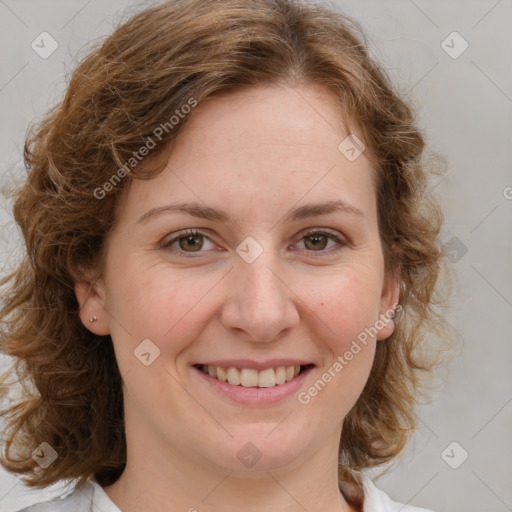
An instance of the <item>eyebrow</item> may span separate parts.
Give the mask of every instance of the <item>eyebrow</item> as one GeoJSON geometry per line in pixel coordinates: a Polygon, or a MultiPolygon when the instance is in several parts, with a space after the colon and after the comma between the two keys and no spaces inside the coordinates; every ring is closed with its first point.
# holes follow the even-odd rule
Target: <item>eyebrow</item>
{"type": "MultiPolygon", "coordinates": [[[[225,210],[217,209],[193,202],[187,203],[179,203],[166,205],[154,208],[145,213],[138,219],[137,224],[146,221],[150,218],[163,213],[184,213],[198,218],[225,223],[229,222],[229,215],[225,210]]],[[[364,213],[356,207],[341,200],[337,200],[320,203],[309,203],[288,212],[284,218],[287,221],[295,221],[317,216],[338,212],[342,212],[360,217],[364,219],[365,217],[364,213]]]]}

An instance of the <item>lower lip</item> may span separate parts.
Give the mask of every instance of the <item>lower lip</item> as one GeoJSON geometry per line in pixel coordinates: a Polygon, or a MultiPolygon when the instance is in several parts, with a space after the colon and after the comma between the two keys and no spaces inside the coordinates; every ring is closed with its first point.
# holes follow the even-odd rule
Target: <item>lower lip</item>
{"type": "Polygon", "coordinates": [[[310,366],[303,371],[296,377],[290,381],[288,381],[283,384],[268,388],[254,388],[244,387],[240,385],[235,386],[211,377],[207,374],[195,367],[191,367],[207,385],[223,395],[240,404],[247,405],[258,405],[273,404],[281,401],[298,392],[305,380],[314,368],[314,366],[310,366]]]}

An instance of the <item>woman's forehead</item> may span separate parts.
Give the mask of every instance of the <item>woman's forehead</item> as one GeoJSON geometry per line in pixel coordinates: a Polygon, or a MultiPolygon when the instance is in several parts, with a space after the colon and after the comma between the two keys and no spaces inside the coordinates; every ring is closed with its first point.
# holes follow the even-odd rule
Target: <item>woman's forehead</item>
{"type": "Polygon", "coordinates": [[[200,104],[187,121],[184,131],[197,130],[212,131],[210,136],[214,137],[216,133],[213,129],[217,127],[229,129],[229,125],[233,121],[246,126],[243,132],[250,131],[270,141],[285,139],[290,137],[307,140],[309,130],[322,131],[340,135],[348,130],[344,125],[346,115],[337,96],[333,91],[319,83],[308,81],[296,86],[285,86],[278,84],[263,84],[247,86],[213,95],[200,104]]]}
{"type": "Polygon", "coordinates": [[[373,170],[363,151],[356,159],[349,159],[342,149],[342,143],[349,136],[343,125],[340,108],[325,89],[315,85],[297,88],[261,87],[242,90],[216,98],[198,106],[190,122],[177,138],[164,171],[152,180],[135,181],[131,185],[127,200],[127,207],[139,216],[144,209],[165,204],[173,200],[204,201],[220,205],[259,205],[267,210],[273,205],[290,206],[302,198],[312,201],[345,200],[371,217],[374,213],[374,201],[373,170]]]}

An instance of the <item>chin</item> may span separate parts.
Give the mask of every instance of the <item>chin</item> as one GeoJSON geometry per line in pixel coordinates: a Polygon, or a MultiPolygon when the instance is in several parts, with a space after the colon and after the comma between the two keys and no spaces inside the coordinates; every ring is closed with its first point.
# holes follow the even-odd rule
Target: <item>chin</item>
{"type": "Polygon", "coordinates": [[[212,462],[226,471],[245,476],[262,471],[269,471],[294,466],[304,453],[306,447],[304,434],[298,427],[290,431],[290,423],[286,419],[282,424],[270,423],[256,423],[248,425],[232,427],[226,426],[227,430],[231,433],[233,437],[225,436],[224,442],[216,442],[214,446],[203,446],[202,457],[209,452],[212,462]]]}

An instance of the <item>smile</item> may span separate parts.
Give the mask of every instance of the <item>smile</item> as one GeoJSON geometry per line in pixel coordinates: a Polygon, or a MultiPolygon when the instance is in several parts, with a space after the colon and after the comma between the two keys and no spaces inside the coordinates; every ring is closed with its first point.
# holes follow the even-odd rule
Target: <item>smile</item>
{"type": "Polygon", "coordinates": [[[284,384],[294,379],[308,367],[313,365],[299,365],[281,366],[273,368],[267,368],[259,371],[252,368],[240,368],[232,367],[226,368],[218,366],[199,364],[194,366],[204,373],[217,380],[222,382],[226,382],[233,386],[242,386],[248,388],[269,388],[284,384]]]}
{"type": "MultiPolygon", "coordinates": [[[[198,378],[198,385],[214,395],[238,404],[250,406],[271,406],[296,395],[304,385],[310,373],[315,370],[315,365],[306,363],[290,365],[280,361],[261,363],[256,363],[245,360],[225,362],[218,361],[207,364],[200,363],[191,365],[193,372],[198,378]],[[248,369],[247,366],[254,366],[248,369]]],[[[293,361],[298,363],[303,361],[293,361]]]]}

